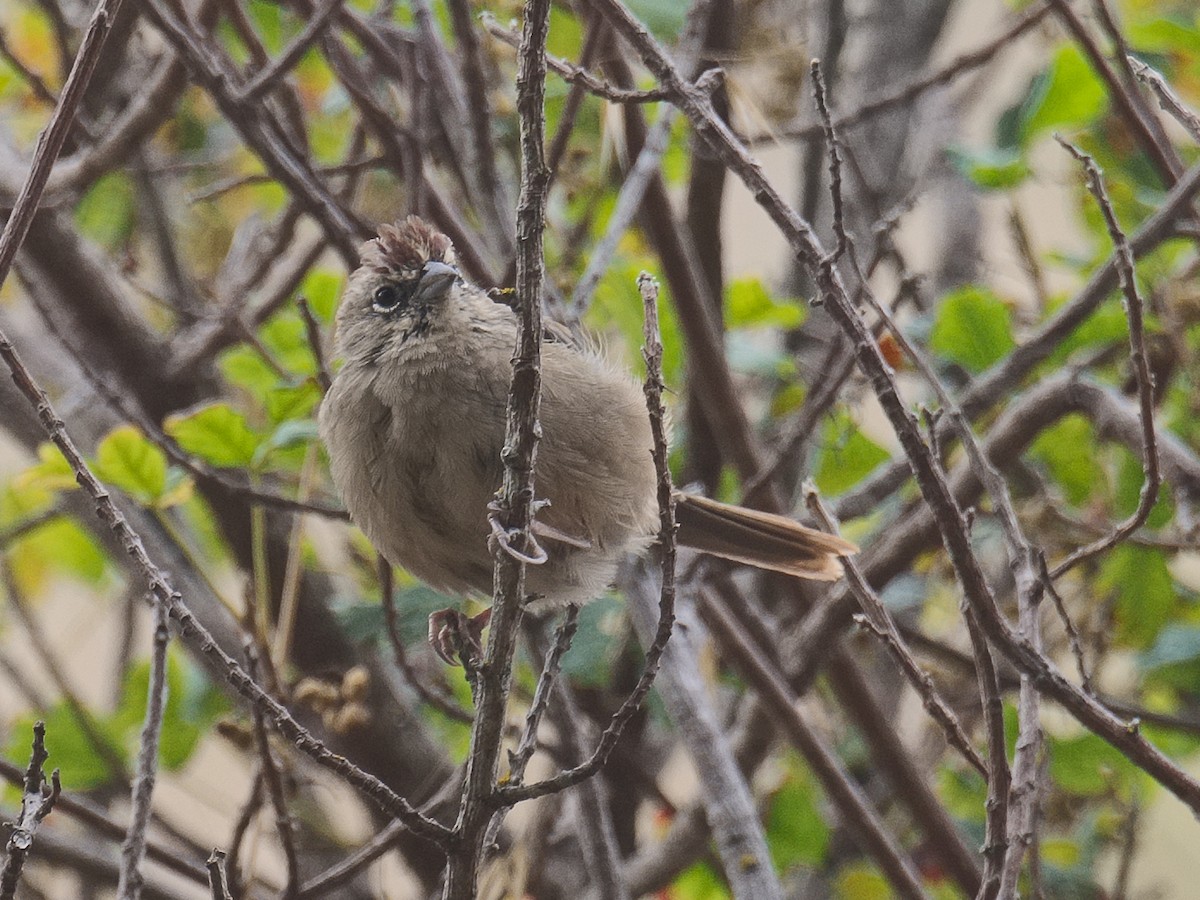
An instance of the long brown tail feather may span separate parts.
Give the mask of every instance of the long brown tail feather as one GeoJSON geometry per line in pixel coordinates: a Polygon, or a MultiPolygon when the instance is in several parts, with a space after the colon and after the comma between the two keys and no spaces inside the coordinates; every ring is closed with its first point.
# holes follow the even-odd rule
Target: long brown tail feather
{"type": "Polygon", "coordinates": [[[726,559],[803,578],[818,580],[836,580],[844,573],[839,557],[856,553],[859,547],[837,536],[811,529],[785,517],[726,504],[698,495],[676,493],[677,540],[679,544],[726,559]]]}

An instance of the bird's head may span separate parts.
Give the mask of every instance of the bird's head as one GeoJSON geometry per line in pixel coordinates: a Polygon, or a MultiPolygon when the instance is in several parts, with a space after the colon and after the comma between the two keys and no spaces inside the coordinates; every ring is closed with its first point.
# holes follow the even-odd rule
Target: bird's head
{"type": "Polygon", "coordinates": [[[416,216],[409,216],[393,225],[385,224],[379,228],[377,237],[365,243],[360,252],[361,264],[350,276],[338,313],[338,345],[347,360],[374,364],[390,350],[397,351],[409,342],[423,338],[436,321],[438,309],[466,286],[456,267],[453,248],[450,239],[416,216]]]}

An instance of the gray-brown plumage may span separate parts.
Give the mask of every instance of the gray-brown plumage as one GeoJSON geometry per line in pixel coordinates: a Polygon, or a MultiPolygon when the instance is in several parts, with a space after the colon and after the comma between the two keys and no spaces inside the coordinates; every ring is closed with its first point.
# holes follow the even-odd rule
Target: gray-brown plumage
{"type": "MultiPolygon", "coordinates": [[[[362,251],[362,265],[351,276],[337,316],[337,348],[344,361],[323,404],[319,424],[330,455],[333,478],[354,520],[387,558],[442,592],[489,594],[493,583],[487,507],[502,478],[500,457],[517,324],[513,312],[458,276],[449,239],[412,216],[394,226],[384,225],[362,251]]],[[[640,386],[595,350],[548,338],[542,349],[541,442],[537,458],[536,489],[550,504],[538,512],[535,533],[548,558],[544,564],[527,568],[527,589],[549,604],[584,603],[609,586],[624,555],[644,551],[656,537],[658,522],[650,432],[640,386]]],[[[857,551],[853,544],[782,518],[680,493],[678,500],[679,542],[722,557],[807,578],[831,580],[841,576],[839,557],[857,551]]]]}

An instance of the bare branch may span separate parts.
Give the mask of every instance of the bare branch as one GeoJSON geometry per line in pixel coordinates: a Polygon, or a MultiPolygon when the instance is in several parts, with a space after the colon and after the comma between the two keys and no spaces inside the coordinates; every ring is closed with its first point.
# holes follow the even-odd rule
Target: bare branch
{"type": "Polygon", "coordinates": [[[1108,198],[1099,169],[1091,157],[1060,138],[1059,142],[1084,166],[1088,185],[1100,206],[1113,244],[1129,328],[1131,359],[1136,379],[1142,427],[1142,448],[1144,480],[1135,511],[1107,535],[1072,553],[1051,571],[1051,577],[1056,579],[1079,563],[1120,543],[1140,528],[1148,519],[1156,502],[1162,481],[1154,419],[1154,380],[1150,372],[1146,349],[1143,311],[1144,307],[1137,285],[1133,253],[1108,198]]]}
{"type": "Polygon", "coordinates": [[[141,734],[137,762],[137,771],[132,791],[130,821],[123,844],[118,895],[121,900],[138,900],[144,883],[140,868],[146,849],[146,833],[152,810],[152,799],[158,764],[158,754],[167,697],[167,653],[169,642],[167,605],[153,598],[154,617],[152,649],[146,713],[141,734]]]}
{"type": "Polygon", "coordinates": [[[33,727],[34,734],[31,757],[24,779],[21,810],[17,820],[12,826],[6,849],[6,856],[3,867],[0,871],[0,900],[13,900],[24,863],[32,847],[34,837],[38,827],[54,808],[61,792],[58,769],[52,772],[49,791],[43,767],[49,756],[45,746],[45,724],[39,721],[33,727]]]}

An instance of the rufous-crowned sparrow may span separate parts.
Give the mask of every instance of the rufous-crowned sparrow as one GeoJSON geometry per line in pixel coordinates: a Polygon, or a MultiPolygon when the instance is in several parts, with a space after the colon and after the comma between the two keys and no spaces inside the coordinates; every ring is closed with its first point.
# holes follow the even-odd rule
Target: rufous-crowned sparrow
{"type": "MultiPolygon", "coordinates": [[[[455,594],[489,595],[494,570],[487,509],[501,481],[507,405],[518,326],[514,312],[459,275],[450,240],[414,215],[395,225],[385,225],[361,250],[361,266],[350,276],[337,316],[337,351],[345,359],[320,410],[320,431],[329,451],[333,479],[352,517],[385,557],[436,589],[455,594]]],[[[659,523],[650,428],[640,386],[596,349],[551,335],[542,346],[541,442],[537,456],[536,491],[550,502],[536,514],[534,535],[546,554],[545,563],[527,567],[526,584],[534,608],[584,603],[600,595],[611,583],[625,554],[643,552],[656,538],[659,523]]],[[[843,572],[839,557],[856,551],[854,544],[787,519],[677,491],[678,543],[725,558],[810,579],[833,580],[843,572]]]]}

